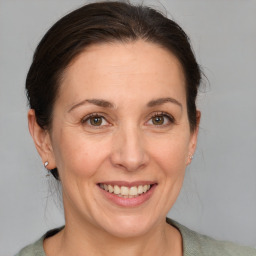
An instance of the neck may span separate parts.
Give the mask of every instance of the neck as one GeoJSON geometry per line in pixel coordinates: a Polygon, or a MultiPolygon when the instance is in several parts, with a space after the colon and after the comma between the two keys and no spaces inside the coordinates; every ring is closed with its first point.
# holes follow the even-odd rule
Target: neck
{"type": "Polygon", "coordinates": [[[168,224],[164,221],[160,225],[143,235],[135,237],[123,238],[113,236],[89,224],[83,225],[71,221],[72,225],[68,222],[63,230],[51,238],[45,240],[45,250],[47,255],[72,255],[83,256],[87,255],[104,256],[129,256],[127,255],[140,256],[145,255],[149,256],[162,255],[160,256],[169,255],[182,255],[182,239],[178,230],[168,224]]]}

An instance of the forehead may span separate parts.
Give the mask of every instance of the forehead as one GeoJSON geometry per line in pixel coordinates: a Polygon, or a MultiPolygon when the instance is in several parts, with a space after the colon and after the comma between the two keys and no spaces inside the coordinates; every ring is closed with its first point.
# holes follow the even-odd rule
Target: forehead
{"type": "Polygon", "coordinates": [[[89,98],[91,93],[105,96],[114,90],[118,90],[118,94],[122,92],[127,95],[136,91],[140,91],[144,93],[149,92],[158,91],[163,94],[167,94],[171,91],[174,94],[180,94],[185,95],[185,80],[183,70],[181,65],[177,58],[169,51],[157,44],[145,42],[143,40],[129,43],[108,43],[89,46],[80,54],[75,58],[66,70],[64,74],[60,90],[60,95],[64,92],[70,97],[76,97],[85,92],[89,98]]]}

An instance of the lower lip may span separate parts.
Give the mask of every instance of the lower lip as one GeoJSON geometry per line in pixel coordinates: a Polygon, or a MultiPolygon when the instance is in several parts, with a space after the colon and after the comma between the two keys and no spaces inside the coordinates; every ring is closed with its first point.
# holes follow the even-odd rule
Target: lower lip
{"type": "Polygon", "coordinates": [[[155,189],[157,185],[155,183],[147,192],[140,195],[136,197],[132,198],[126,198],[120,197],[117,195],[113,193],[110,193],[99,187],[100,190],[107,199],[115,204],[119,206],[126,207],[134,207],[139,206],[148,201],[154,192],[155,189]]]}

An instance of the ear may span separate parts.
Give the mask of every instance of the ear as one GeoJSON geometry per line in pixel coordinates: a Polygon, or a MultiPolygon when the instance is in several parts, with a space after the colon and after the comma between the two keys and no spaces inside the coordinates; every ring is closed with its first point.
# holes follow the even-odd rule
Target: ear
{"type": "Polygon", "coordinates": [[[53,169],[56,167],[52,144],[50,136],[49,131],[46,130],[39,126],[36,120],[35,111],[31,108],[28,112],[28,123],[29,131],[33,139],[35,145],[38,152],[41,157],[43,164],[47,161],[49,164],[47,165],[47,169],[53,169]]]}
{"type": "Polygon", "coordinates": [[[198,134],[199,130],[199,126],[201,117],[201,113],[198,109],[196,112],[196,126],[195,130],[191,132],[191,135],[189,145],[189,152],[188,157],[187,164],[188,166],[191,162],[196,149],[198,134]]]}

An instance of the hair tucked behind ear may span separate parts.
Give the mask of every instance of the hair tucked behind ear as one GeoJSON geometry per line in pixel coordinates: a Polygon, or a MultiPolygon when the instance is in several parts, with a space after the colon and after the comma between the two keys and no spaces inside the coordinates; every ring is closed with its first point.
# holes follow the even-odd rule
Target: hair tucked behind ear
{"type": "MultiPolygon", "coordinates": [[[[64,71],[72,60],[84,50],[88,46],[94,44],[105,43],[117,41],[124,42],[132,42],[140,39],[157,44],[167,49],[175,55],[182,65],[186,80],[187,111],[191,130],[194,131],[197,125],[196,108],[195,102],[201,78],[201,74],[199,66],[196,61],[190,45],[188,37],[178,24],[169,19],[159,12],[149,7],[127,3],[113,1],[88,4],[72,12],[65,16],[52,26],[40,42],[35,52],[32,63],[27,76],[26,85],[27,95],[30,107],[35,110],[37,123],[44,129],[51,130],[52,114],[53,108],[58,92],[62,76],[64,71]]],[[[55,178],[59,178],[57,169],[53,169],[52,173],[55,178]]]]}

